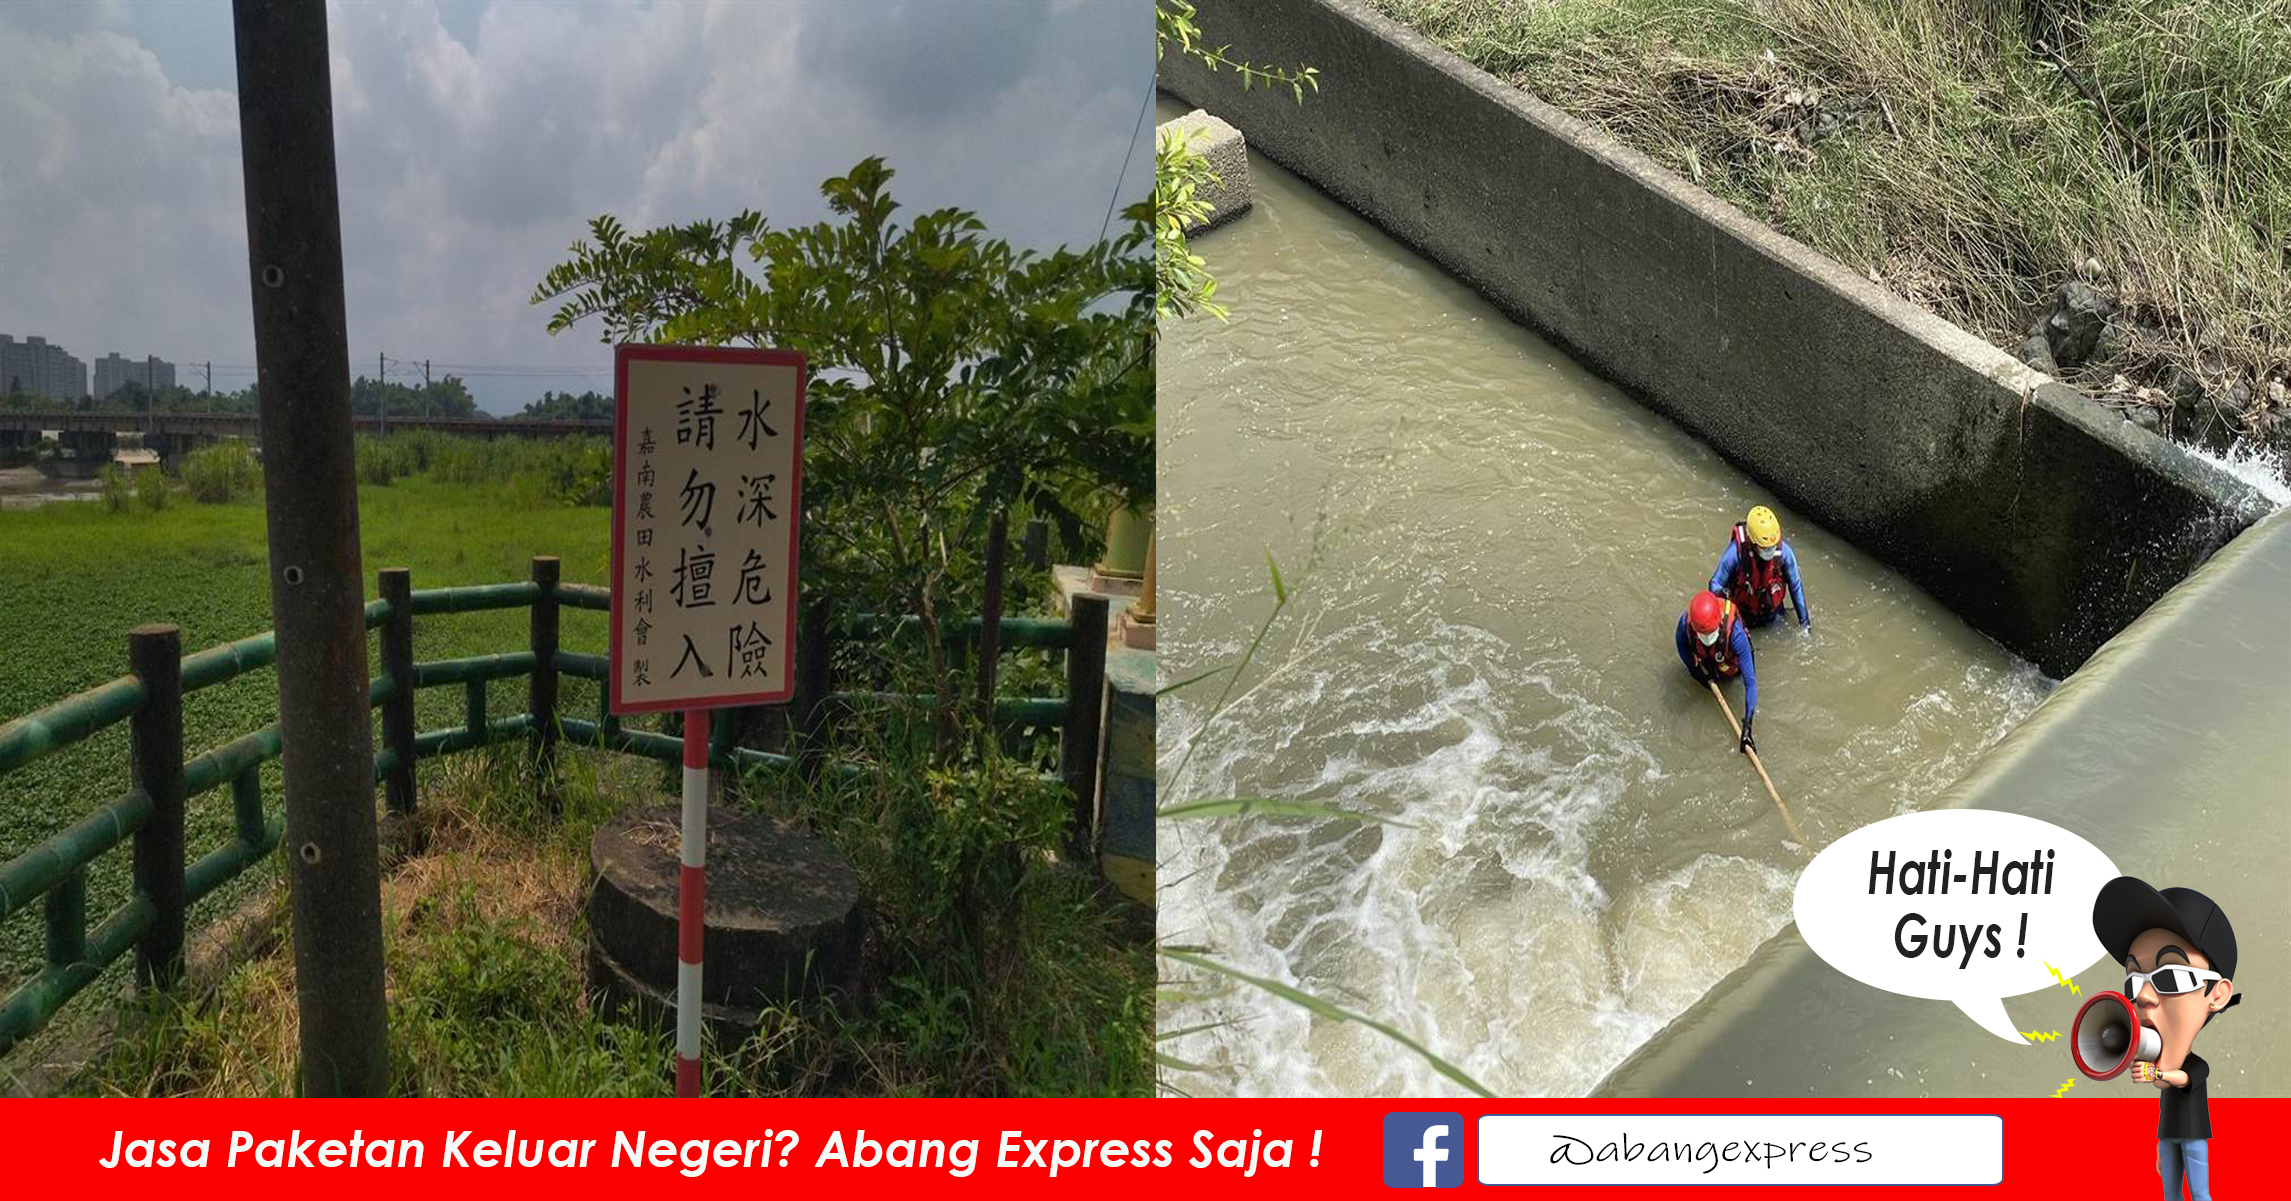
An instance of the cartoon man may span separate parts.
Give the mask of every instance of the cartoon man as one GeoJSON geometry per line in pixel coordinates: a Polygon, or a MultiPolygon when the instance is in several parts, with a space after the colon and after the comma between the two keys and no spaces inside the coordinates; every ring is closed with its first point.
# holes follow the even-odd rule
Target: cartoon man
{"type": "Polygon", "coordinates": [[[2095,935],[2127,973],[2123,994],[2131,1000],[2138,1022],[2159,1032],[2162,1049],[2156,1063],[2135,1062],[2132,1078],[2160,1090],[2157,1167],[2167,1201],[2179,1201],[2183,1179],[2194,1201],[2209,1201],[2207,1083],[2208,1065],[2191,1050],[2197,1033],[2211,1018],[2243,999],[2232,986],[2237,944],[2227,915],[2205,895],[2186,888],[2155,889],[2139,879],[2121,876],[2101,888],[2092,911],[2095,935]]]}

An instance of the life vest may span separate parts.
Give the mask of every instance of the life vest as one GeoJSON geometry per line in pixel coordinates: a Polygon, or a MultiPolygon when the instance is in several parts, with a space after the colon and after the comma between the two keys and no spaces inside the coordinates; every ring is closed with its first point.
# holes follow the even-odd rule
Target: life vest
{"type": "Polygon", "coordinates": [[[1688,647],[1697,667],[1705,676],[1730,678],[1740,674],[1740,665],[1733,654],[1732,641],[1738,622],[1736,605],[1729,601],[1724,603],[1716,640],[1707,645],[1690,629],[1688,633],[1688,647]]]}
{"type": "Polygon", "coordinates": [[[1731,538],[1736,552],[1736,568],[1728,582],[1728,596],[1745,615],[1757,621],[1781,613],[1787,593],[1787,580],[1783,562],[1779,554],[1770,560],[1761,557],[1748,537],[1744,523],[1737,522],[1733,527],[1731,538]]]}

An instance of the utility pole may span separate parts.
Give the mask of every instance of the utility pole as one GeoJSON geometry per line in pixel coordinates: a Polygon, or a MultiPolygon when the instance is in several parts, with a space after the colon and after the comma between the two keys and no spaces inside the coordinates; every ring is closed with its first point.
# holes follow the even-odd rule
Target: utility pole
{"type": "Polygon", "coordinates": [[[386,374],[386,357],[384,353],[377,351],[377,373],[375,391],[377,398],[377,406],[380,434],[387,436],[387,395],[383,385],[386,374]]]}
{"type": "Polygon", "coordinates": [[[387,1091],[390,1076],[384,996],[377,833],[340,224],[325,8],[312,0],[234,0],[233,16],[261,434],[270,461],[293,468],[264,472],[271,594],[274,617],[300,1055],[300,1092],[306,1096],[374,1096],[387,1091]]]}
{"type": "MultiPolygon", "coordinates": [[[[424,400],[425,406],[434,404],[434,398],[431,394],[430,360],[426,359],[423,362],[424,384],[424,400]]],[[[427,415],[436,415],[434,412],[427,415]]]]}
{"type": "Polygon", "coordinates": [[[205,386],[202,395],[210,399],[212,395],[212,368],[211,359],[204,363],[205,386]]]}

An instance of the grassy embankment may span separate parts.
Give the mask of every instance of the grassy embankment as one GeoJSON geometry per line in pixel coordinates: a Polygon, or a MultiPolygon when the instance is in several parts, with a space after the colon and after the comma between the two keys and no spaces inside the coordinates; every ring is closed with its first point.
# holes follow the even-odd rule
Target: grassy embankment
{"type": "MultiPolygon", "coordinates": [[[[1015,878],[990,881],[1004,895],[986,946],[973,946],[964,909],[982,885],[975,846],[995,830],[979,817],[978,788],[913,771],[818,793],[764,781],[752,803],[803,820],[851,857],[871,907],[865,1002],[788,1007],[748,1046],[722,1049],[711,1081],[721,1091],[1061,1093],[1142,1092],[1149,1084],[1151,952],[1121,937],[1121,919],[1083,878],[1027,860],[1015,878]]],[[[667,800],[661,771],[645,761],[582,752],[566,755],[566,814],[544,818],[512,751],[433,760],[421,769],[427,849],[384,877],[393,1048],[400,1092],[428,1094],[639,1094],[665,1091],[664,1054],[647,1032],[600,1023],[585,1003],[579,919],[589,832],[624,805],[667,800]]],[[[269,628],[262,508],[256,499],[197,505],[181,499],[160,512],[71,503],[0,514],[0,719],[119,675],[128,627],[143,621],[176,621],[190,650],[269,628]]],[[[458,483],[392,471],[390,485],[361,488],[363,562],[411,567],[417,588],[522,579],[535,552],[561,555],[566,581],[602,582],[607,566],[605,511],[543,502],[554,482],[458,483]]],[[[275,943],[226,971],[212,992],[143,1001],[94,1061],[61,1082],[69,1091],[234,1094],[291,1092],[295,1042],[290,953],[275,943]]],[[[127,786],[124,726],[0,779],[0,858],[19,853],[127,786]]],[[[275,719],[275,679],[266,671],[188,698],[184,737],[193,754],[275,719]]],[[[426,659],[521,648],[527,620],[522,610],[425,618],[416,624],[417,655],[426,659]]],[[[284,909],[276,858],[195,909],[192,926],[284,909]]],[[[37,970],[41,923],[24,913],[0,928],[0,992],[37,970]]],[[[56,1028],[80,1033],[116,1003],[127,974],[116,968],[67,1007],[56,1028]]],[[[203,849],[229,836],[227,790],[194,801],[188,845],[203,849]]],[[[106,914],[126,895],[126,854],[116,852],[90,872],[90,914],[106,914]]],[[[568,650],[603,651],[602,615],[566,612],[563,635],[568,650]]],[[[458,688],[419,694],[421,728],[460,724],[458,688]]],[[[497,715],[524,708],[522,681],[497,682],[489,709],[497,715]]],[[[565,680],[567,713],[593,711],[594,684],[565,680]]],[[[60,1041],[44,1035],[0,1068],[2,1079],[60,1041]]],[[[276,764],[265,770],[268,804],[278,806],[276,764]]]]}
{"type": "Polygon", "coordinates": [[[2082,275],[2123,305],[2093,360],[2065,374],[2076,384],[2178,437],[2224,444],[2237,434],[2291,447],[2283,381],[2291,378],[2291,37],[2291,0],[1508,0],[1376,0],[1377,6],[1479,66],[1596,125],[1754,215],[1951,321],[2015,350],[2061,284],[2082,275]]]}

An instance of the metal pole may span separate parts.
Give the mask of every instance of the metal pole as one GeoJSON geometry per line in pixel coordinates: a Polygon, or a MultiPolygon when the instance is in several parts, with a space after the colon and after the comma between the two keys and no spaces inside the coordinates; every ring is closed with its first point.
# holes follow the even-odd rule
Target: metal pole
{"type": "Polygon", "coordinates": [[[380,1095],[389,1083],[365,632],[344,309],[341,237],[324,6],[301,0],[234,0],[234,29],[262,441],[275,469],[264,473],[285,790],[302,1093],[312,1095],[380,1095]]]}
{"type": "Polygon", "coordinates": [[[1143,585],[1139,600],[1129,611],[1132,623],[1136,625],[1155,625],[1157,542],[1156,537],[1149,536],[1143,585]]]}
{"type": "Polygon", "coordinates": [[[701,1091],[702,1001],[701,997],[707,807],[709,792],[708,744],[709,722],[706,709],[687,709],[683,715],[683,764],[678,927],[679,933],[676,1020],[676,1085],[678,1097],[698,1097],[701,1091]]]}

